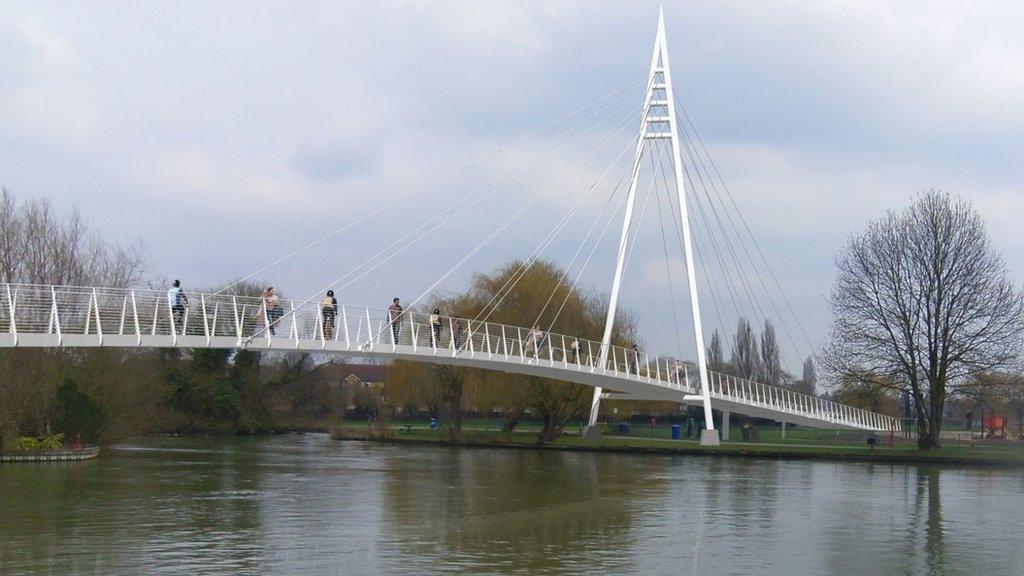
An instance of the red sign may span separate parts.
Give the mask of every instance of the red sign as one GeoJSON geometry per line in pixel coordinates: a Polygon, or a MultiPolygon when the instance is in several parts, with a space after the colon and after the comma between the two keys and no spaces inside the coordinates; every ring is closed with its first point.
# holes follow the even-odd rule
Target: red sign
{"type": "Polygon", "coordinates": [[[986,429],[1001,429],[1004,425],[1004,418],[1001,416],[985,416],[983,419],[983,427],[986,429]]]}

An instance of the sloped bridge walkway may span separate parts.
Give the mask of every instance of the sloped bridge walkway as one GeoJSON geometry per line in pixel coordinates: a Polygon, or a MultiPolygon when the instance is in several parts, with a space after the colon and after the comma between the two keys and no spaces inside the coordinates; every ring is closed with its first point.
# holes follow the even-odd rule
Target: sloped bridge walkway
{"type": "MultiPolygon", "coordinates": [[[[278,300],[276,306],[260,298],[218,294],[187,293],[188,302],[176,307],[165,291],[0,283],[0,348],[69,348],[108,347],[131,348],[202,348],[298,351],[353,357],[376,357],[472,367],[549,378],[603,388],[608,399],[667,401],[700,405],[699,375],[685,362],[640,352],[635,358],[628,349],[610,345],[602,363],[601,343],[578,338],[578,354],[572,346],[573,336],[532,332],[528,328],[442,316],[439,325],[431,323],[429,315],[406,311],[394,320],[388,310],[346,305],[325,312],[317,301],[278,300]]],[[[897,419],[785,389],[715,372],[708,373],[713,408],[810,427],[890,431],[898,429],[897,419]]]]}

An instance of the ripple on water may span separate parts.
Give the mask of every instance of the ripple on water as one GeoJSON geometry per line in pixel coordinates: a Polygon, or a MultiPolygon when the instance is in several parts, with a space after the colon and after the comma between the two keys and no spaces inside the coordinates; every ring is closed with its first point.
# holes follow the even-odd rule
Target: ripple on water
{"type": "Polygon", "coordinates": [[[164,438],[126,443],[93,462],[54,466],[16,466],[0,468],[0,574],[260,574],[523,573],[596,573],[645,574],[701,572],[715,574],[1019,574],[1024,562],[1020,533],[1024,509],[1024,475],[1017,471],[845,463],[441,448],[334,442],[323,434],[252,439],[164,438]]]}

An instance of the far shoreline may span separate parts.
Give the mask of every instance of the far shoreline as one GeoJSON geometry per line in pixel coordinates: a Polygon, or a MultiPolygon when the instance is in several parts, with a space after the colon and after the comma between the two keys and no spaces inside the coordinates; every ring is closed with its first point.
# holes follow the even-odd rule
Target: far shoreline
{"type": "Polygon", "coordinates": [[[685,440],[670,441],[618,436],[606,436],[597,442],[585,442],[578,435],[565,434],[551,442],[537,443],[537,433],[465,430],[461,440],[452,440],[442,433],[432,431],[391,429],[385,436],[365,427],[339,427],[331,430],[331,438],[340,441],[350,441],[443,446],[459,448],[484,448],[639,454],[679,455],[713,457],[751,458],[916,464],[933,464],[1024,469],[1024,449],[1018,446],[992,448],[946,447],[930,451],[920,451],[915,448],[865,447],[845,445],[794,445],[735,442],[724,443],[716,447],[703,447],[697,441],[685,440]]]}

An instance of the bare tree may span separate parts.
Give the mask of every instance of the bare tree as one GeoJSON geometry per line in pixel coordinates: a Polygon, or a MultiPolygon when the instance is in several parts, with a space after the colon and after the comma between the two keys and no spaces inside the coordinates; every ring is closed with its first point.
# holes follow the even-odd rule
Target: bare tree
{"type": "Polygon", "coordinates": [[[746,319],[741,317],[738,322],[733,344],[731,362],[739,377],[750,379],[756,378],[760,375],[762,368],[757,338],[750,324],[746,319]]]}
{"type": "Polygon", "coordinates": [[[803,363],[802,374],[802,378],[794,383],[794,387],[797,392],[809,395],[816,395],[816,390],[817,378],[816,369],[813,358],[809,356],[803,363]]]}
{"type": "Polygon", "coordinates": [[[0,195],[0,281],[68,285],[98,285],[119,287],[132,286],[140,281],[143,270],[143,259],[140,247],[125,248],[117,244],[106,242],[90,231],[76,211],[63,215],[57,214],[47,200],[34,200],[17,203],[12,193],[6,189],[1,189],[0,195]]]}
{"type": "MultiPolygon", "coordinates": [[[[131,286],[139,282],[144,267],[139,247],[128,249],[102,240],[87,227],[76,211],[63,215],[55,212],[47,200],[17,201],[10,191],[3,188],[0,192],[0,282],[79,285],[131,286]]],[[[84,350],[78,351],[36,349],[0,353],[0,446],[4,438],[20,434],[43,434],[50,423],[51,409],[50,402],[58,382],[63,376],[73,372],[82,386],[88,388],[93,381],[109,380],[108,389],[129,389],[139,398],[137,384],[149,375],[133,373],[123,381],[109,376],[116,361],[137,353],[126,351],[84,350]],[[90,366],[104,366],[102,370],[86,370],[90,366]]],[[[110,413],[140,414],[144,412],[115,394],[104,395],[98,385],[94,393],[110,413]]]]}
{"type": "Polygon", "coordinates": [[[781,356],[775,330],[770,321],[766,319],[763,332],[761,338],[761,380],[765,383],[774,386],[778,386],[782,383],[783,375],[783,371],[781,365],[781,356]]]}
{"type": "Polygon", "coordinates": [[[723,349],[722,339],[716,329],[712,334],[707,350],[707,359],[709,368],[714,371],[719,372],[725,372],[727,367],[723,349]]]}
{"type": "Polygon", "coordinates": [[[871,381],[909,393],[917,410],[918,448],[938,448],[944,408],[949,389],[973,375],[1010,366],[1019,358],[1024,330],[1024,295],[1008,278],[1004,261],[992,246],[981,217],[970,204],[933,189],[917,198],[907,210],[889,213],[852,238],[837,259],[839,273],[829,300],[834,314],[831,345],[822,357],[839,376],[871,381]]]}

